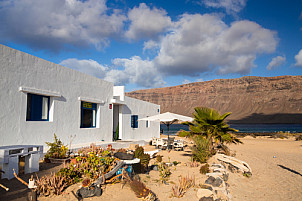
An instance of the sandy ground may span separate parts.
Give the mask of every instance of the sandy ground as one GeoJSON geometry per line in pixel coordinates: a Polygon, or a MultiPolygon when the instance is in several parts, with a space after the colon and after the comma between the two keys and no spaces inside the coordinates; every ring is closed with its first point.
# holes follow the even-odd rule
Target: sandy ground
{"type": "Polygon", "coordinates": [[[247,138],[242,139],[244,145],[233,145],[229,146],[232,150],[236,151],[236,158],[240,159],[248,163],[252,169],[253,177],[247,178],[237,174],[231,174],[229,180],[231,193],[233,197],[233,201],[253,201],[258,200],[271,201],[284,200],[298,201],[302,200],[302,142],[298,141],[283,139],[257,138],[246,137],[247,138]]]}
{"type": "MultiPolygon", "coordinates": [[[[265,200],[265,201],[274,200],[301,200],[302,196],[302,141],[274,139],[246,137],[242,139],[244,145],[230,145],[231,150],[236,152],[236,157],[246,162],[251,166],[253,173],[253,177],[247,178],[240,174],[230,173],[229,181],[231,193],[234,201],[265,200]]],[[[162,161],[169,162],[177,161],[182,163],[171,167],[171,175],[166,185],[160,182],[159,172],[151,170],[149,174],[140,174],[141,179],[157,196],[161,201],[170,200],[193,200],[197,200],[196,193],[197,187],[189,189],[182,198],[171,198],[171,189],[174,184],[178,184],[179,175],[194,177],[197,185],[204,183],[206,176],[199,174],[199,167],[192,168],[187,165],[190,161],[191,152],[188,147],[183,151],[162,151],[158,154],[164,156],[162,161]]],[[[119,200],[128,201],[139,200],[131,190],[129,186],[118,183],[119,184],[108,185],[104,186],[104,190],[102,196],[98,197],[87,198],[83,200],[119,200]]],[[[27,200],[27,193],[29,192],[24,185],[20,184],[16,179],[8,180],[2,179],[0,183],[5,185],[11,189],[8,193],[0,188],[0,201],[13,200],[27,200]]],[[[72,192],[76,192],[81,184],[75,184],[65,190],[64,194],[59,196],[45,197],[40,197],[39,201],[50,201],[77,200],[72,192]]],[[[62,166],[52,166],[41,164],[40,169],[39,176],[53,172],[58,170],[62,166]]],[[[28,179],[31,175],[21,175],[22,178],[28,179]]],[[[148,145],[145,150],[150,150],[155,149],[148,145]]],[[[149,162],[154,163],[154,159],[149,162]]]]}

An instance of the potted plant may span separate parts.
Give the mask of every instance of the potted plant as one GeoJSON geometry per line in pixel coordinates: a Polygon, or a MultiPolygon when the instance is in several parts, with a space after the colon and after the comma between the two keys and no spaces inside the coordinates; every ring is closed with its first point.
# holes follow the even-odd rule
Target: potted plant
{"type": "Polygon", "coordinates": [[[45,161],[49,161],[52,163],[62,163],[67,161],[68,159],[69,161],[68,148],[68,147],[64,145],[60,139],[59,140],[55,134],[54,135],[54,142],[46,142],[46,144],[50,147],[45,156],[44,155],[44,159],[45,161]]]}

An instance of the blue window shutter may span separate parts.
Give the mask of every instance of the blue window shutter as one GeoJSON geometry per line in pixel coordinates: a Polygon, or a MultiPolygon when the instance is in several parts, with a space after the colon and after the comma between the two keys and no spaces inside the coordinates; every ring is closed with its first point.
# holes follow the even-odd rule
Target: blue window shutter
{"type": "Polygon", "coordinates": [[[41,120],[42,116],[42,97],[37,95],[32,95],[32,104],[31,108],[32,108],[31,116],[31,120],[41,120]]]}
{"type": "Polygon", "coordinates": [[[138,128],[138,115],[135,115],[135,128],[138,128]]]}
{"type": "Polygon", "coordinates": [[[133,129],[135,125],[134,124],[134,115],[132,115],[131,118],[131,126],[133,129]]]}

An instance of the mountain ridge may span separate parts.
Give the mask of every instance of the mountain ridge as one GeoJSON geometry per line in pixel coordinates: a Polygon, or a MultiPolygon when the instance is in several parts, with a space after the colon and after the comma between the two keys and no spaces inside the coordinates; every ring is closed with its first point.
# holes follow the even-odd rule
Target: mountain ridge
{"type": "Polygon", "coordinates": [[[221,114],[227,112],[233,112],[227,119],[230,123],[298,123],[302,124],[302,76],[295,76],[285,75],[287,76],[266,77],[252,76],[248,76],[232,79],[216,79],[209,81],[191,83],[169,87],[149,89],[139,90],[126,93],[127,96],[161,105],[161,112],[163,113],[168,111],[188,116],[192,116],[195,107],[209,107],[218,110],[221,114]]]}

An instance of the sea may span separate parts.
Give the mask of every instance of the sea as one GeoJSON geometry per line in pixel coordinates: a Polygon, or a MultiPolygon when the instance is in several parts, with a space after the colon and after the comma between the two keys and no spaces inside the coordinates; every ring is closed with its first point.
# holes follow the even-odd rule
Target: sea
{"type": "MultiPolygon", "coordinates": [[[[291,133],[302,133],[302,124],[229,124],[231,128],[235,128],[235,129],[239,130],[240,133],[276,133],[280,132],[291,133]]],[[[182,129],[183,130],[189,131],[189,127],[185,125],[177,124],[171,124],[169,128],[169,134],[171,135],[175,135],[178,131],[182,129]]],[[[167,135],[167,126],[163,124],[160,125],[161,131],[163,128],[164,135],[167,135]]]]}

